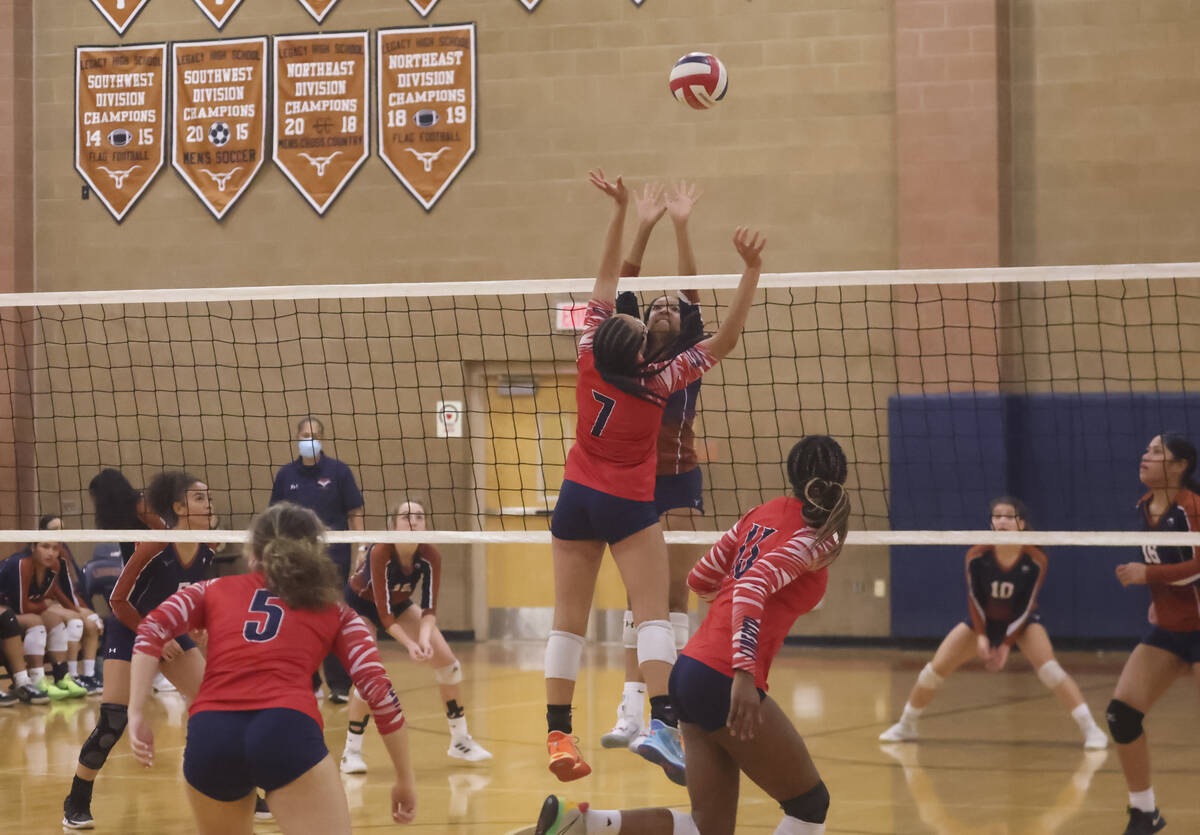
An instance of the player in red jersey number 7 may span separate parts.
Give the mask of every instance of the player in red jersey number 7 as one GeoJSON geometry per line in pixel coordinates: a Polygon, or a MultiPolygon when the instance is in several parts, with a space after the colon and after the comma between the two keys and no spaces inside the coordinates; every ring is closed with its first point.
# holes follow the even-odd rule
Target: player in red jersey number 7
{"type": "Polygon", "coordinates": [[[845,540],[850,504],[843,487],[848,467],[840,446],[829,436],[806,436],[793,447],[786,462],[793,495],[779,497],[746,513],[693,569],[688,578],[690,588],[712,604],[702,625],[680,654],[670,677],[670,693],[684,737],[691,815],[665,808],[618,811],[590,809],[587,803],[571,804],[554,795],[547,798],[533,832],[537,835],[602,832],[609,835],[714,835],[735,831],[740,776],[742,772],[779,803],[786,815],[775,830],[775,835],[823,835],[830,796],[802,740],[783,710],[765,694],[770,665],[796,618],[810,611],[825,595],[828,565],[838,556],[845,540]]]}
{"type": "Polygon", "coordinates": [[[647,362],[645,356],[647,326],[634,316],[613,314],[620,269],[622,232],[629,196],[621,178],[611,183],[598,171],[591,173],[591,183],[613,199],[614,212],[578,349],[576,440],[567,457],[564,480],[551,522],[555,585],[554,624],[547,643],[545,666],[550,769],[561,781],[574,780],[591,773],[572,737],[571,706],[599,567],[605,545],[609,545],[628,594],[636,626],[638,658],[651,701],[651,731],[637,752],[662,766],[673,782],[685,782],[679,734],[667,691],[676,651],[668,610],[668,555],[655,502],[656,446],[665,403],[671,394],[691,384],[733,349],[745,323],[758,280],[764,239],[742,227],[735,233],[734,244],[745,263],[745,271],[719,332],[669,359],[647,362]]]}
{"type": "Polygon", "coordinates": [[[246,549],[250,572],[193,585],[169,597],[139,624],[130,675],[129,726],[133,752],[146,767],[154,764],[153,734],[143,712],[163,645],[177,636],[198,628],[208,630],[208,654],[203,680],[190,710],[183,769],[198,832],[208,835],[250,834],[254,828],[255,785],[264,788],[280,830],[291,835],[351,835],[351,820],[337,766],[325,746],[320,713],[310,683],[312,674],[332,649],[371,708],[396,770],[396,781],[391,791],[390,816],[402,824],[412,820],[415,810],[414,784],[402,711],[370,633],[357,615],[341,603],[342,581],[323,544],[324,527],[312,511],[286,502],[274,505],[252,522],[246,549]]]}

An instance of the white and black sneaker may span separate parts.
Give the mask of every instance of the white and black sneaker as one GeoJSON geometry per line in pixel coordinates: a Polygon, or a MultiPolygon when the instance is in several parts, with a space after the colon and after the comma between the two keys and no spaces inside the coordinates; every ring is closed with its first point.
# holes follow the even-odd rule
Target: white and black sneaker
{"type": "Polygon", "coordinates": [[[1152,812],[1147,812],[1129,807],[1128,812],[1131,819],[1123,835],[1151,835],[1160,831],[1166,826],[1166,822],[1157,809],[1152,812]]]}
{"type": "Polygon", "coordinates": [[[448,756],[470,762],[480,762],[492,759],[493,755],[468,735],[460,737],[452,737],[451,743],[447,751],[448,756]]]}
{"type": "Polygon", "coordinates": [[[46,693],[31,684],[27,683],[14,686],[12,691],[21,702],[28,704],[46,704],[50,701],[49,697],[46,693]]]}
{"type": "Polygon", "coordinates": [[[10,690],[11,691],[0,692],[0,708],[9,707],[13,707],[20,701],[16,693],[10,690]]]}
{"type": "Polygon", "coordinates": [[[64,804],[64,814],[62,822],[62,826],[66,829],[80,830],[94,828],[94,820],[89,810],[83,809],[73,808],[68,800],[64,804]]]}

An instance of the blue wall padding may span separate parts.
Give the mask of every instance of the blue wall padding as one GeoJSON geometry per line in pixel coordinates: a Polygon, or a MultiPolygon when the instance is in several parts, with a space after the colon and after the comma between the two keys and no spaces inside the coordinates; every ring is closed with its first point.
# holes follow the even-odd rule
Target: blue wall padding
{"type": "MultiPolygon", "coordinates": [[[[889,399],[889,429],[891,448],[891,524],[893,529],[987,529],[989,499],[1002,494],[1017,495],[1028,504],[1034,528],[1061,530],[1136,530],[1140,524],[1134,506],[1144,490],[1137,478],[1138,460],[1148,440],[1163,431],[1177,431],[1200,442],[1200,394],[1055,394],[1013,395],[962,393],[958,394],[894,396],[889,399]]],[[[1137,637],[1146,629],[1147,590],[1122,588],[1113,576],[1116,564],[1142,559],[1139,550],[1128,548],[1060,547],[1048,550],[1051,565],[1038,609],[1051,635],[1075,638],[1137,637]]],[[[967,616],[963,563],[966,547],[892,547],[892,636],[897,637],[939,637],[967,616]]]]}

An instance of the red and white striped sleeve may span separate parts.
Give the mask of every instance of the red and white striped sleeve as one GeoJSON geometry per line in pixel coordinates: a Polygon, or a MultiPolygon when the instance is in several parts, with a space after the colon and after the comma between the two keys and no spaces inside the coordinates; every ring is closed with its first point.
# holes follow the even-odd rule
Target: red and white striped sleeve
{"type": "Polygon", "coordinates": [[[195,629],[203,629],[206,622],[205,596],[208,588],[215,580],[191,584],[173,594],[143,618],[137,628],[137,635],[133,651],[149,655],[157,659],[161,657],[164,645],[177,637],[195,629]]]}
{"type": "Polygon", "coordinates": [[[744,517],[725,533],[703,558],[695,564],[688,575],[687,582],[690,589],[703,599],[711,599],[728,573],[735,557],[740,536],[739,532],[745,518],[744,517]]]}
{"type": "Polygon", "coordinates": [[[649,365],[647,369],[653,373],[647,377],[645,384],[651,391],[665,399],[675,392],[683,389],[699,378],[708,370],[717,364],[718,360],[703,344],[698,344],[667,360],[649,365]]]}
{"type": "Polygon", "coordinates": [[[759,629],[767,599],[807,571],[820,570],[825,549],[835,547],[829,542],[818,552],[813,549],[814,531],[806,527],[796,532],[783,544],[757,558],[737,581],[734,587],[732,603],[732,665],[735,670],[756,672],[759,629]]]}
{"type": "Polygon", "coordinates": [[[404,717],[402,707],[383,666],[374,637],[359,616],[347,607],[339,604],[341,618],[334,646],[334,652],[350,675],[359,693],[369,706],[374,716],[381,734],[391,733],[404,725],[404,717]]]}
{"type": "Polygon", "coordinates": [[[584,323],[584,328],[578,343],[578,355],[582,355],[586,352],[591,352],[595,333],[600,324],[615,313],[615,303],[594,298],[589,301],[584,323]]]}

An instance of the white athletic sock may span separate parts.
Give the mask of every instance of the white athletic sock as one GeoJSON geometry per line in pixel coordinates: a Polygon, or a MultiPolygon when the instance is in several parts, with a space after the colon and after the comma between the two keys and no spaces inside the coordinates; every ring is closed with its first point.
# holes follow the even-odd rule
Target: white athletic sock
{"type": "Polygon", "coordinates": [[[36,686],[41,680],[45,674],[44,668],[40,666],[29,668],[29,671],[31,683],[36,686]]]}
{"type": "Polygon", "coordinates": [[[773,835],[825,835],[825,824],[808,822],[786,815],[774,831],[773,835]]]}
{"type": "Polygon", "coordinates": [[[624,714],[629,717],[637,719],[640,725],[645,725],[644,715],[645,707],[646,685],[642,682],[626,681],[623,688],[622,707],[624,714]]]}
{"type": "Polygon", "coordinates": [[[67,661],[68,673],[72,678],[76,677],[78,673],[78,660],[71,660],[67,661]]]}
{"type": "Polygon", "coordinates": [[[619,835],[621,824],[621,812],[614,810],[597,810],[589,809],[585,814],[586,835],[596,835],[601,832],[605,835],[619,835]]]}
{"type": "Polygon", "coordinates": [[[85,677],[94,677],[95,675],[96,659],[83,659],[83,673],[85,677]]]}
{"type": "Polygon", "coordinates": [[[347,732],[345,749],[343,753],[361,754],[363,742],[364,733],[354,733],[352,730],[347,732]]]}
{"type": "Polygon", "coordinates": [[[915,725],[917,721],[923,713],[924,708],[917,708],[906,702],[900,721],[907,725],[915,725]]]}
{"type": "Polygon", "coordinates": [[[1097,726],[1088,706],[1086,703],[1082,703],[1072,710],[1071,715],[1074,720],[1082,732],[1085,734],[1092,728],[1097,726]]]}
{"type": "Polygon", "coordinates": [[[463,716],[455,718],[448,718],[448,723],[452,741],[463,739],[469,737],[466,718],[463,716]]]}
{"type": "Polygon", "coordinates": [[[1156,802],[1153,787],[1146,790],[1138,792],[1129,792],[1129,802],[1132,807],[1139,810],[1152,813],[1156,810],[1156,802]]]}
{"type": "Polygon", "coordinates": [[[31,683],[29,674],[25,669],[17,672],[13,673],[13,680],[15,686],[27,685],[31,683]]]}

